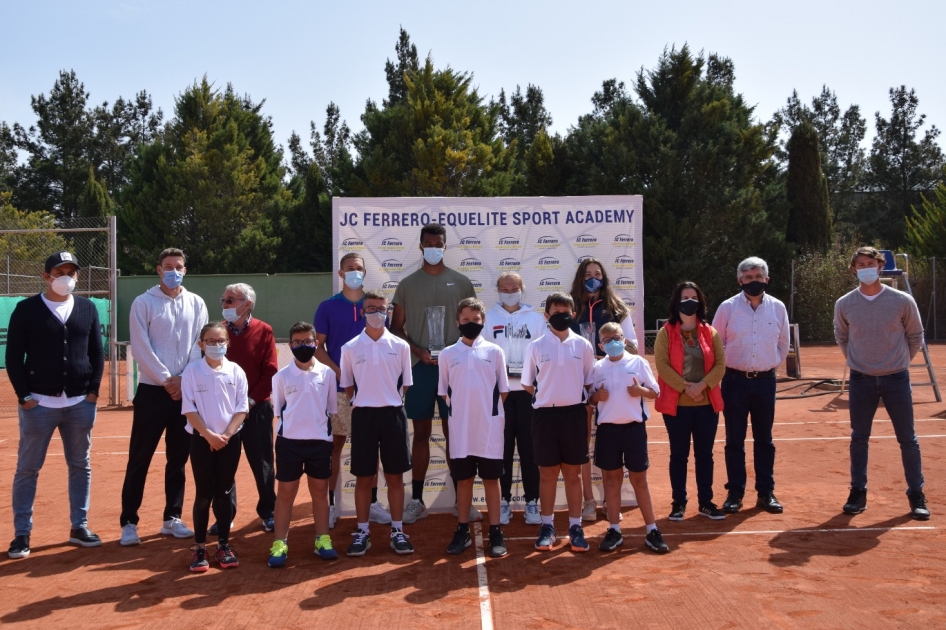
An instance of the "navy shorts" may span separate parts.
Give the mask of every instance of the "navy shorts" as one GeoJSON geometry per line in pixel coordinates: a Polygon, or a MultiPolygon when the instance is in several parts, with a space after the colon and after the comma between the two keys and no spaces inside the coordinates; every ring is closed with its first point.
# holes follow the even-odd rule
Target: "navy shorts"
{"type": "Polygon", "coordinates": [[[411,470],[411,449],[408,441],[407,420],[403,406],[390,407],[356,407],[352,408],[351,443],[351,474],[357,477],[375,476],[379,455],[385,474],[398,475],[411,470]]]}
{"type": "Polygon", "coordinates": [[[541,407],[534,410],[532,425],[534,460],[539,467],[558,466],[562,464],[573,465],[581,465],[588,462],[588,443],[589,435],[587,410],[583,403],[564,407],[541,407]]]}
{"type": "Polygon", "coordinates": [[[275,445],[276,480],[283,482],[290,482],[299,480],[303,474],[316,479],[329,479],[332,472],[332,460],[333,442],[324,440],[310,439],[292,439],[277,435],[275,445]]]}
{"type": "Polygon", "coordinates": [[[594,456],[596,466],[602,470],[615,470],[625,467],[628,471],[637,473],[646,471],[649,467],[646,427],[644,422],[632,422],[625,424],[604,423],[597,426],[594,456]]]}
{"type": "Polygon", "coordinates": [[[457,481],[469,479],[479,476],[483,480],[495,480],[500,478],[503,473],[503,459],[491,459],[475,456],[469,456],[463,458],[451,460],[451,472],[453,476],[457,481]]]}

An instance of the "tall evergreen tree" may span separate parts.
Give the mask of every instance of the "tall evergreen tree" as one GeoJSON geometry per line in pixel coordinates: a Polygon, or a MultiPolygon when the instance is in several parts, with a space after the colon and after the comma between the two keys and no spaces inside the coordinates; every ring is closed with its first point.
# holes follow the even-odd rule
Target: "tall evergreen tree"
{"type": "Polygon", "coordinates": [[[0,120],[0,192],[8,191],[12,191],[15,181],[15,171],[17,164],[17,153],[12,129],[4,122],[0,120]]]}
{"type": "MultiPolygon", "coordinates": [[[[910,253],[915,256],[922,257],[929,257],[946,258],[946,183],[940,183],[933,192],[931,197],[921,194],[921,209],[913,208],[912,216],[906,218],[906,238],[910,253]]],[[[944,168],[942,181],[946,182],[946,168],[944,168]]]]}
{"type": "Polygon", "coordinates": [[[786,236],[787,240],[797,245],[802,251],[826,253],[831,244],[832,234],[832,225],[828,194],[827,181],[821,167],[821,155],[817,130],[807,121],[803,121],[794,130],[787,144],[788,164],[786,183],[786,195],[789,207],[788,227],[786,236]]]}

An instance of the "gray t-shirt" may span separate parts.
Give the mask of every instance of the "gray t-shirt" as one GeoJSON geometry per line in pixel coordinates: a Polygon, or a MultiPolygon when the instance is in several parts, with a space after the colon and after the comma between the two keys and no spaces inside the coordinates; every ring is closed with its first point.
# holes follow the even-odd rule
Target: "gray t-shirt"
{"type": "Polygon", "coordinates": [[[871,301],[856,289],[838,299],[835,305],[834,327],[836,340],[847,360],[847,364],[850,369],[872,376],[881,376],[898,372],[908,368],[911,360],[920,349],[923,339],[923,327],[916,303],[910,295],[890,287],[884,287],[883,291],[871,301]]]}
{"type": "MultiPolygon", "coordinates": [[[[469,278],[453,269],[448,268],[439,275],[427,274],[422,267],[399,282],[392,301],[405,310],[405,332],[412,343],[422,348],[428,348],[429,341],[427,319],[427,306],[444,306],[444,338],[445,346],[450,346],[459,340],[460,334],[456,324],[456,307],[461,300],[470,297],[476,297],[474,288],[469,278]]],[[[416,364],[419,359],[412,354],[412,365],[416,364]]]]}

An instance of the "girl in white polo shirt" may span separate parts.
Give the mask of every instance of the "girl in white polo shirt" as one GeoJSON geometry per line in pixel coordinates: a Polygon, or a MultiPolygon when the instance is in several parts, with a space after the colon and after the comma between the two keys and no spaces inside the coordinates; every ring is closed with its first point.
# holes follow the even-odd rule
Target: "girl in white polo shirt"
{"type": "Polygon", "coordinates": [[[475,478],[478,474],[483,484],[489,518],[489,555],[502,558],[507,552],[500,526],[500,507],[501,497],[499,480],[503,473],[504,425],[504,402],[509,390],[504,353],[500,347],[483,339],[479,334],[483,331],[486,314],[484,304],[475,298],[464,298],[457,307],[457,321],[461,339],[455,344],[443,350],[438,360],[439,370],[438,394],[448,401],[449,451],[453,476],[457,483],[457,504],[458,526],[446,553],[458,554],[471,545],[469,518],[475,478]]]}
{"type": "Polygon", "coordinates": [[[599,547],[603,551],[612,551],[623,543],[619,520],[623,470],[626,466],[646,527],[645,545],[655,552],[664,553],[669,550],[656,526],[652,501],[645,473],[649,465],[645,422],[649,415],[645,399],[657,398],[659,388],[648,362],[640,356],[628,353],[625,348],[625,339],[620,324],[612,322],[601,326],[598,333],[600,349],[608,356],[596,362],[592,374],[592,382],[589,388],[591,405],[597,407],[597,437],[595,445],[595,463],[602,472],[607,509],[610,526],[599,547]]]}
{"type": "Polygon", "coordinates": [[[329,534],[329,480],[332,474],[333,441],[330,414],[337,414],[336,380],[334,371],[314,359],[317,344],[314,327],[306,322],[298,322],[290,328],[290,348],[295,360],[274,375],[272,399],[279,421],[275,446],[277,493],[274,528],[275,539],[271,548],[268,566],[278,569],[286,565],[288,551],[287,540],[294,502],[302,475],[306,473],[316,532],[315,553],[325,560],[338,559],[329,534]]]}
{"type": "Polygon", "coordinates": [[[218,525],[218,541],[215,557],[221,568],[237,567],[239,563],[236,553],[229,545],[229,532],[232,519],[232,506],[229,494],[239,464],[241,449],[239,430],[248,411],[248,388],[245,373],[236,363],[228,361],[225,357],[229,340],[226,326],[220,321],[206,324],[201,330],[198,344],[203,353],[203,360],[191,363],[183,372],[181,384],[182,412],[187,418],[186,430],[191,434],[190,458],[196,488],[193,512],[196,545],[191,548],[193,552],[190,568],[191,572],[206,572],[209,567],[205,547],[211,502],[218,525]]]}

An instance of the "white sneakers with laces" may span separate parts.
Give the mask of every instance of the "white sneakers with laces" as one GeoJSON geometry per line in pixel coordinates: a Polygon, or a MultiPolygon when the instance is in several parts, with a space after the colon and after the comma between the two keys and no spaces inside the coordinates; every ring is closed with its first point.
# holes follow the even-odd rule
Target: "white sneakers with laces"
{"type": "Polygon", "coordinates": [[[501,502],[500,517],[500,525],[508,525],[511,519],[512,515],[512,511],[508,502],[504,498],[501,502]]]}
{"type": "Polygon", "coordinates": [[[164,522],[160,532],[163,535],[170,535],[176,538],[189,538],[194,536],[194,532],[179,518],[174,517],[164,522]]]}
{"type": "Polygon", "coordinates": [[[137,532],[137,526],[131,523],[127,523],[122,528],[120,543],[121,546],[132,546],[139,545],[141,542],[137,532]]]}

